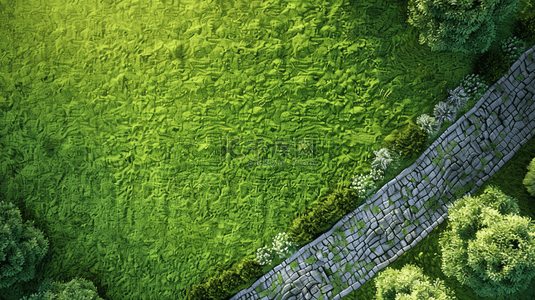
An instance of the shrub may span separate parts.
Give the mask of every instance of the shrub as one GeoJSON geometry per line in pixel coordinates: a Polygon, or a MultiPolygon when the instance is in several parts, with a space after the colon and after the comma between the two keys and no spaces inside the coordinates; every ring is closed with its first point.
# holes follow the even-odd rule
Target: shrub
{"type": "MultiPolygon", "coordinates": [[[[371,165],[373,169],[385,171],[391,164],[397,161],[397,158],[395,152],[386,148],[383,148],[378,151],[374,151],[376,157],[372,163],[371,165]]],[[[374,178],[375,181],[379,178],[374,178]]],[[[396,167],[398,166],[393,166],[396,167]]]]}
{"type": "Polygon", "coordinates": [[[527,167],[528,171],[523,181],[523,183],[526,187],[528,192],[531,196],[535,196],[535,157],[527,167]]]}
{"type": "Polygon", "coordinates": [[[424,132],[417,126],[413,124],[409,124],[407,128],[403,131],[399,133],[399,135],[395,142],[395,146],[397,150],[402,156],[407,157],[412,157],[418,155],[423,149],[427,140],[427,134],[424,132]]]}
{"type": "Polygon", "coordinates": [[[256,279],[261,275],[262,269],[261,265],[255,260],[246,258],[241,262],[237,265],[236,270],[237,274],[246,282],[250,280],[256,279]]]}
{"type": "Polygon", "coordinates": [[[97,295],[96,288],[92,282],[81,278],[76,278],[67,283],[54,282],[46,281],[41,285],[39,293],[33,294],[28,298],[24,297],[20,300],[103,300],[97,295]]]}
{"type": "Polygon", "coordinates": [[[329,220],[319,214],[317,209],[316,212],[312,211],[307,214],[302,216],[295,219],[291,225],[288,230],[290,235],[291,235],[292,241],[301,246],[312,240],[316,233],[323,227],[327,224],[329,220]]]}
{"type": "Polygon", "coordinates": [[[358,198],[358,194],[354,189],[346,188],[348,189],[336,190],[332,193],[321,203],[312,210],[293,220],[291,225],[288,230],[292,241],[294,243],[301,246],[310,241],[321,232],[320,230],[331,223],[335,219],[339,219],[355,209],[361,204],[362,200],[358,198]]]}
{"type": "Polygon", "coordinates": [[[448,90],[449,96],[446,101],[447,104],[455,108],[456,109],[460,109],[465,108],[469,99],[469,98],[464,90],[463,86],[458,86],[456,89],[452,90],[448,90]]]}
{"type": "Polygon", "coordinates": [[[446,276],[455,276],[460,283],[470,286],[480,297],[509,297],[526,287],[525,282],[529,282],[535,275],[535,225],[531,223],[529,219],[518,216],[518,206],[515,198],[509,197],[490,185],[479,198],[465,197],[459,200],[449,210],[449,217],[448,230],[443,233],[439,239],[439,244],[442,249],[442,270],[446,276]]]}
{"type": "Polygon", "coordinates": [[[221,296],[226,297],[226,295],[224,295],[223,284],[221,277],[217,276],[216,276],[209,278],[207,283],[205,283],[206,288],[206,292],[208,296],[211,299],[220,299],[221,296]]]}
{"type": "Polygon", "coordinates": [[[519,212],[519,208],[515,198],[510,197],[504,194],[495,187],[493,186],[487,186],[481,196],[476,199],[470,196],[464,197],[456,201],[448,210],[451,229],[463,241],[467,242],[476,238],[476,232],[486,227],[481,221],[482,207],[490,207],[502,214],[515,214],[519,212]]]}
{"type": "Polygon", "coordinates": [[[417,118],[417,125],[424,131],[428,133],[428,135],[430,135],[436,131],[440,129],[439,125],[434,117],[430,117],[430,116],[426,114],[423,114],[417,118]]]}
{"type": "Polygon", "coordinates": [[[0,289],[9,287],[18,282],[26,282],[34,278],[36,267],[42,260],[45,256],[48,250],[48,242],[41,231],[33,227],[33,223],[27,222],[23,225],[19,209],[14,204],[1,201],[0,204],[0,289]]]}
{"type": "Polygon", "coordinates": [[[188,292],[187,297],[186,295],[187,300],[203,300],[210,299],[208,295],[206,284],[197,284],[199,285],[194,285],[188,292]]]}
{"type": "Polygon", "coordinates": [[[510,37],[506,42],[505,40],[503,44],[502,42],[502,51],[508,56],[509,60],[510,63],[515,62],[524,52],[526,47],[526,43],[520,39],[516,37],[510,37]]]}
{"type": "Polygon", "coordinates": [[[514,35],[519,37],[525,41],[535,42],[535,3],[530,3],[533,2],[529,0],[520,2],[524,4],[524,6],[520,13],[515,21],[514,35]]]}
{"type": "Polygon", "coordinates": [[[435,107],[434,111],[434,115],[439,125],[446,121],[453,122],[456,120],[456,108],[444,102],[439,102],[435,107]]]}
{"type": "Polygon", "coordinates": [[[223,293],[225,295],[229,295],[232,290],[236,287],[246,282],[235,272],[224,270],[222,274],[220,275],[223,293]]]}
{"type": "Polygon", "coordinates": [[[491,86],[507,73],[510,67],[511,63],[507,55],[500,49],[493,49],[482,54],[478,55],[476,60],[475,67],[475,72],[481,75],[486,79],[487,85],[491,86]]]}
{"type": "Polygon", "coordinates": [[[325,202],[322,206],[327,209],[328,208],[332,209],[333,214],[330,219],[336,218],[337,219],[341,218],[349,213],[353,211],[359,206],[358,200],[358,193],[354,189],[347,188],[336,190],[328,196],[325,202]]]}
{"type": "Polygon", "coordinates": [[[433,283],[430,283],[428,276],[423,275],[422,269],[412,265],[406,265],[400,270],[388,268],[377,277],[376,282],[377,291],[376,300],[397,300],[402,299],[406,300],[429,299],[439,299],[443,300],[450,299],[455,299],[452,292],[447,288],[442,280],[438,279],[433,283]]]}
{"type": "Polygon", "coordinates": [[[492,5],[481,5],[481,1],[446,1],[424,0],[409,0],[408,5],[408,12],[409,14],[408,23],[414,26],[420,30],[420,44],[426,44],[434,51],[450,51],[471,54],[482,53],[488,50],[490,46],[496,37],[496,29],[500,26],[501,22],[510,18],[516,7],[517,0],[501,0],[493,1],[492,5]]]}

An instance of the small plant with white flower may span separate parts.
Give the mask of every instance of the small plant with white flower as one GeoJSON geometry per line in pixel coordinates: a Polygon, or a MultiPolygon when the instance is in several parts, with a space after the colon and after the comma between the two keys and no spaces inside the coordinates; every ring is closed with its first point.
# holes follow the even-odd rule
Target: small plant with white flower
{"type": "Polygon", "coordinates": [[[469,99],[469,98],[464,90],[462,86],[459,86],[453,90],[448,90],[448,93],[451,95],[447,98],[446,103],[456,108],[457,109],[461,109],[465,108],[469,99]]]}
{"type": "Polygon", "coordinates": [[[272,250],[273,249],[279,257],[280,258],[288,257],[294,254],[297,249],[296,250],[296,245],[292,243],[286,233],[279,233],[274,239],[273,246],[272,250]]]}
{"type": "Polygon", "coordinates": [[[456,118],[456,108],[444,102],[439,102],[435,107],[434,112],[434,116],[440,125],[439,126],[445,121],[455,122],[456,118]]]}
{"type": "Polygon", "coordinates": [[[426,114],[423,114],[418,117],[416,122],[419,127],[424,131],[425,131],[430,135],[431,135],[438,130],[438,125],[439,125],[435,118],[430,116],[426,114]]]}
{"type": "Polygon", "coordinates": [[[272,251],[268,248],[267,247],[263,247],[258,249],[257,250],[257,254],[256,258],[257,262],[261,265],[266,265],[271,264],[271,263],[273,259],[272,251]]]}
{"type": "Polygon", "coordinates": [[[286,233],[279,233],[274,239],[272,248],[264,247],[257,249],[257,262],[261,265],[268,265],[272,263],[276,254],[280,258],[288,257],[294,254],[297,250],[297,245],[291,242],[288,237],[286,233]]]}
{"type": "Polygon", "coordinates": [[[376,157],[374,160],[371,165],[373,169],[380,169],[383,171],[387,169],[389,165],[393,162],[393,159],[390,154],[388,150],[389,149],[383,148],[378,151],[374,151],[376,157]]]}
{"type": "Polygon", "coordinates": [[[526,48],[526,43],[522,40],[516,37],[509,37],[506,41],[502,42],[501,46],[503,51],[506,53],[509,58],[511,63],[512,63],[518,59],[523,53],[525,48],[526,48]]]}
{"type": "Polygon", "coordinates": [[[361,174],[361,175],[354,176],[353,179],[352,188],[356,189],[360,198],[363,198],[367,200],[372,196],[373,196],[375,191],[376,191],[376,187],[373,180],[373,175],[371,174],[365,175],[361,174]]]}

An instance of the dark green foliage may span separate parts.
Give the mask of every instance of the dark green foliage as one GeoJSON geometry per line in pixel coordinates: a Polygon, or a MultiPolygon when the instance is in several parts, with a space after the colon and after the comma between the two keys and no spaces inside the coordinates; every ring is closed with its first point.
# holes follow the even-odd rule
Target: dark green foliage
{"type": "Polygon", "coordinates": [[[488,86],[492,86],[499,79],[505,75],[509,69],[511,64],[506,54],[500,49],[492,49],[482,54],[478,55],[474,66],[474,72],[480,75],[485,82],[488,86]]]}
{"type": "Polygon", "coordinates": [[[26,297],[24,297],[20,300],[103,300],[98,295],[96,291],[97,290],[93,283],[83,278],[76,278],[67,283],[53,282],[44,282],[40,289],[45,291],[26,297]]]}
{"type": "Polygon", "coordinates": [[[7,288],[18,282],[27,282],[35,277],[36,266],[40,263],[45,256],[48,250],[48,242],[41,231],[33,227],[33,223],[27,222],[23,225],[19,209],[14,204],[1,201],[0,204],[0,288],[7,288]]]}
{"type": "Polygon", "coordinates": [[[483,53],[488,50],[494,40],[501,25],[514,13],[518,0],[506,0],[490,1],[486,0],[448,1],[420,0],[410,0],[408,4],[409,17],[408,22],[420,30],[420,44],[426,43],[434,51],[450,51],[471,54],[483,53]]]}
{"type": "Polygon", "coordinates": [[[192,287],[188,292],[186,296],[187,300],[201,300],[210,299],[219,300],[224,299],[229,296],[234,289],[252,279],[256,279],[261,274],[262,268],[255,260],[245,259],[240,263],[235,265],[237,270],[225,270],[219,275],[213,276],[207,279],[205,283],[201,283],[192,287]]]}
{"type": "Polygon", "coordinates": [[[224,294],[229,294],[233,289],[241,284],[245,283],[245,282],[240,276],[240,275],[235,272],[224,270],[222,274],[220,275],[222,286],[223,292],[224,290],[224,294]]]}
{"type": "Polygon", "coordinates": [[[514,35],[520,38],[528,43],[535,43],[535,3],[531,0],[521,1],[522,5],[520,13],[515,20],[514,35]]]}
{"type": "Polygon", "coordinates": [[[244,281],[248,281],[256,278],[261,275],[262,268],[260,264],[255,260],[246,258],[242,262],[237,265],[236,271],[241,277],[244,281]]]}
{"type": "Polygon", "coordinates": [[[416,125],[409,123],[408,127],[404,131],[400,132],[395,142],[395,146],[397,151],[404,157],[408,158],[412,158],[421,153],[425,146],[427,139],[427,134],[420,128],[416,125]]]}
{"type": "Polygon", "coordinates": [[[224,295],[223,283],[221,277],[217,276],[213,277],[211,277],[205,285],[206,285],[206,291],[209,298],[210,299],[220,299],[221,296],[224,295]]]}
{"type": "Polygon", "coordinates": [[[337,190],[328,196],[323,206],[326,208],[330,207],[333,211],[334,218],[341,218],[357,208],[358,206],[358,193],[355,189],[349,188],[337,190]]]}
{"type": "Polygon", "coordinates": [[[316,232],[324,225],[327,220],[321,214],[324,210],[319,209],[308,213],[293,220],[292,224],[288,229],[292,242],[301,245],[305,244],[311,240],[316,232]]]}
{"type": "Polygon", "coordinates": [[[200,284],[192,287],[189,291],[187,295],[187,300],[200,300],[213,299],[208,296],[207,289],[206,291],[207,287],[205,284],[200,284]]]}
{"type": "Polygon", "coordinates": [[[320,203],[312,210],[293,220],[292,225],[288,228],[289,235],[293,243],[300,245],[304,245],[316,236],[326,226],[330,225],[333,221],[341,218],[361,205],[366,200],[362,199],[359,199],[358,194],[355,189],[347,188],[336,190],[330,194],[324,201],[320,203]]]}

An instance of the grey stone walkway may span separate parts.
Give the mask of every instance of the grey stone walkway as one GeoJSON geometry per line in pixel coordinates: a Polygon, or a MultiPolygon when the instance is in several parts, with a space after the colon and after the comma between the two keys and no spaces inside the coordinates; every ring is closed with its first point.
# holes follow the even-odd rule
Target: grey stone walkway
{"type": "Polygon", "coordinates": [[[272,299],[285,300],[312,299],[337,300],[357,289],[375,274],[413,247],[447,217],[446,199],[454,199],[454,189],[464,187],[471,182],[476,184],[468,192],[472,193],[501,168],[535,133],[535,46],[524,53],[510,69],[508,74],[491,87],[487,91],[473,108],[460,118],[421,155],[416,162],[380,189],[371,199],[335,224],[333,228],[312,242],[304,246],[296,253],[258,280],[250,287],[233,296],[231,300],[272,299]]]}

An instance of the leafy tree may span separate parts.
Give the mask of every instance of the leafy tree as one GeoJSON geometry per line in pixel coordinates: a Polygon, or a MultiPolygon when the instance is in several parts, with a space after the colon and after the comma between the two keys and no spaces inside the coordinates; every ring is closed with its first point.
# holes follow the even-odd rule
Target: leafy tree
{"type": "Polygon", "coordinates": [[[97,290],[93,283],[82,278],[76,278],[67,283],[53,282],[49,279],[48,279],[43,282],[39,288],[39,292],[28,297],[24,297],[20,300],[103,300],[98,295],[96,291],[97,290]]]}
{"type": "Polygon", "coordinates": [[[518,215],[518,206],[515,199],[507,196],[493,186],[489,186],[479,198],[467,197],[458,200],[449,210],[449,219],[448,230],[443,233],[439,240],[439,244],[442,249],[442,269],[445,275],[456,277],[460,283],[470,286],[480,297],[509,297],[513,294],[522,291],[535,275],[535,225],[528,219],[518,215]]]}
{"type": "Polygon", "coordinates": [[[400,270],[388,268],[378,276],[376,281],[377,293],[377,300],[412,300],[425,299],[446,300],[455,299],[452,293],[439,278],[433,283],[430,282],[428,276],[423,275],[422,269],[412,265],[406,265],[400,270]]]}
{"type": "Polygon", "coordinates": [[[420,44],[426,43],[435,51],[445,51],[460,52],[468,54],[486,53],[496,36],[496,31],[517,11],[518,0],[409,0],[408,6],[409,14],[408,23],[420,29],[420,44]]]}
{"type": "Polygon", "coordinates": [[[535,196],[535,157],[527,167],[528,171],[523,181],[523,183],[526,187],[528,192],[530,195],[535,196]]]}
{"type": "Polygon", "coordinates": [[[28,222],[23,225],[19,209],[13,204],[0,201],[0,289],[7,288],[18,282],[27,282],[35,277],[36,266],[40,263],[45,256],[48,250],[48,242],[41,231],[33,227],[33,223],[28,222]]]}

